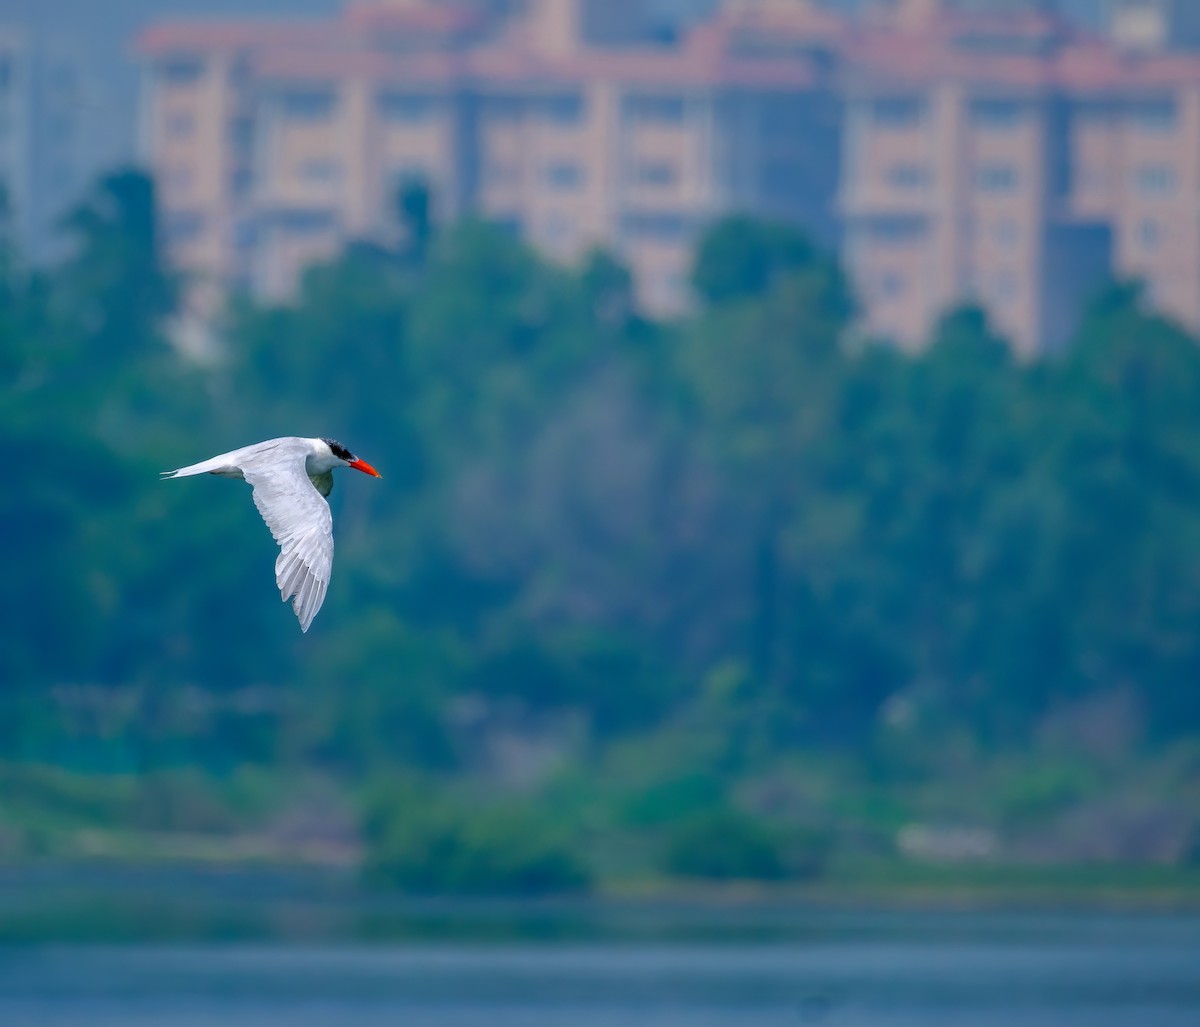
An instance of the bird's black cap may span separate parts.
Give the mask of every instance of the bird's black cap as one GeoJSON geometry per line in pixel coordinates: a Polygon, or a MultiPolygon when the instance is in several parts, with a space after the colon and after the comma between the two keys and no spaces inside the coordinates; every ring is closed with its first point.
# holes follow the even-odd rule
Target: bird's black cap
{"type": "Polygon", "coordinates": [[[326,442],[333,454],[339,459],[350,462],[355,459],[354,455],[345,447],[340,443],[332,439],[325,438],[321,440],[326,442]]]}

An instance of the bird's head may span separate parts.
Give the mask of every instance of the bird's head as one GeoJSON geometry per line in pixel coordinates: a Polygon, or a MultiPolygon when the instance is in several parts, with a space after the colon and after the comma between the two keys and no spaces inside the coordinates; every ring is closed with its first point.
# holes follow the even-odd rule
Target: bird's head
{"type": "Polygon", "coordinates": [[[339,442],[331,439],[321,439],[328,446],[331,453],[340,466],[347,466],[361,471],[377,478],[382,476],[371,465],[358,458],[339,442]]]}

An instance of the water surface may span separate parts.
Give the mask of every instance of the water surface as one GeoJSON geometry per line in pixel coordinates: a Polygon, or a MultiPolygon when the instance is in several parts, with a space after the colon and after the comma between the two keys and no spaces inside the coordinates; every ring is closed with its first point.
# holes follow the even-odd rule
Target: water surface
{"type": "Polygon", "coordinates": [[[880,912],[788,909],[777,913],[796,927],[789,938],[770,941],[566,941],[363,945],[15,946],[0,949],[0,1023],[10,1027],[314,1027],[318,1025],[429,1025],[433,1027],[623,1027],[627,1025],[768,1027],[819,1024],[835,1027],[1009,1027],[1194,1027],[1200,1023],[1200,918],[1188,915],[1076,913],[880,912]]]}

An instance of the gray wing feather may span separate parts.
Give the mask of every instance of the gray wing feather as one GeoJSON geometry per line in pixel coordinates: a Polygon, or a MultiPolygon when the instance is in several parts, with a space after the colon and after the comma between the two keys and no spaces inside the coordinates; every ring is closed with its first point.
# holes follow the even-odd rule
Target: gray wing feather
{"type": "Polygon", "coordinates": [[[291,599],[302,630],[306,632],[324,600],[331,574],[333,553],[332,517],[328,504],[307,475],[305,466],[306,450],[297,445],[294,459],[282,459],[278,447],[263,461],[252,458],[243,460],[241,466],[245,479],[253,488],[253,500],[281,550],[275,566],[276,578],[283,602],[291,599]]]}

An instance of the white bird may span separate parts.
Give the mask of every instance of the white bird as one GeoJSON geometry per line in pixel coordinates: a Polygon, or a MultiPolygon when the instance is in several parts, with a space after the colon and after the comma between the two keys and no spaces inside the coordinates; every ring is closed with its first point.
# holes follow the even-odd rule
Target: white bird
{"type": "Polygon", "coordinates": [[[330,578],[333,554],[332,517],[326,498],[333,488],[333,468],[347,466],[379,478],[381,474],[333,439],[286,437],[261,442],[162,474],[163,479],[206,473],[245,480],[253,487],[252,499],[281,549],[275,565],[276,580],[284,602],[291,599],[302,630],[306,632],[324,600],[330,578]]]}

